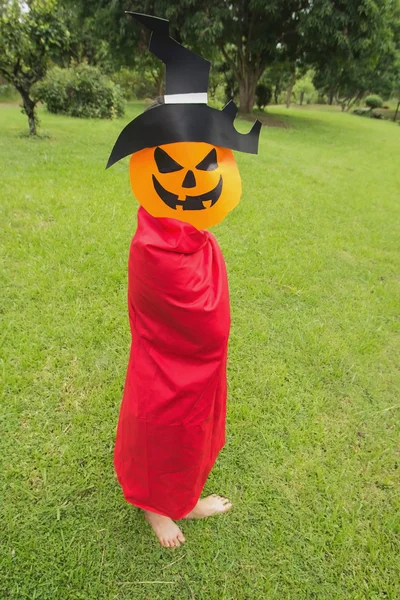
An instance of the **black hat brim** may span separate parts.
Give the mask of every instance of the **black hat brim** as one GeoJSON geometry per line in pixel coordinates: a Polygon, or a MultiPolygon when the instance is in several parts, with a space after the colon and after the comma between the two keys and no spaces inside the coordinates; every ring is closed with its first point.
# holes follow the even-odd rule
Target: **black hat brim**
{"type": "Polygon", "coordinates": [[[219,111],[204,104],[164,104],[143,113],[130,122],[121,132],[111,152],[106,168],[110,167],[123,158],[144,149],[177,142],[202,142],[247,153],[257,154],[259,135],[261,127],[261,121],[255,122],[250,132],[246,134],[238,133],[233,124],[234,114],[231,109],[219,111]]]}

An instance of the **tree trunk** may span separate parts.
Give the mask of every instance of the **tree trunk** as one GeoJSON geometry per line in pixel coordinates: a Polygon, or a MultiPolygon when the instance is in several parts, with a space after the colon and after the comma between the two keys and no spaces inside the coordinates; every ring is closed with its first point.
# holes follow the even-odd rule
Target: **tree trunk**
{"type": "Polygon", "coordinates": [[[397,105],[393,120],[395,123],[396,121],[400,105],[400,100],[399,100],[397,105]]]}
{"type": "Polygon", "coordinates": [[[28,118],[29,126],[29,132],[32,137],[37,135],[36,125],[37,121],[35,113],[35,109],[36,103],[31,99],[29,95],[29,91],[21,88],[17,88],[22,98],[24,111],[28,118]]]}
{"type": "Polygon", "coordinates": [[[332,106],[333,105],[334,95],[334,90],[332,89],[330,89],[328,95],[328,104],[332,106]]]}
{"type": "Polygon", "coordinates": [[[304,105],[303,104],[305,92],[303,90],[300,94],[300,106],[304,105]]]}
{"type": "Polygon", "coordinates": [[[164,85],[164,73],[162,72],[158,78],[157,85],[157,93],[159,97],[163,95],[164,85]]]}
{"type": "Polygon", "coordinates": [[[240,106],[239,111],[244,114],[253,112],[252,111],[255,103],[256,87],[259,79],[258,74],[249,70],[244,73],[244,77],[240,79],[239,84],[239,90],[240,106]]]}
{"type": "Polygon", "coordinates": [[[274,90],[274,99],[276,106],[278,103],[279,96],[280,90],[280,89],[276,83],[274,90]]]}
{"type": "Polygon", "coordinates": [[[358,92],[357,95],[351,100],[350,98],[348,105],[346,109],[347,112],[353,107],[355,103],[359,102],[362,98],[363,94],[363,92],[358,92]]]}
{"type": "Polygon", "coordinates": [[[287,88],[286,104],[286,108],[289,108],[290,106],[291,99],[293,88],[295,83],[295,79],[296,75],[295,70],[293,70],[290,80],[288,90],[287,88]]]}

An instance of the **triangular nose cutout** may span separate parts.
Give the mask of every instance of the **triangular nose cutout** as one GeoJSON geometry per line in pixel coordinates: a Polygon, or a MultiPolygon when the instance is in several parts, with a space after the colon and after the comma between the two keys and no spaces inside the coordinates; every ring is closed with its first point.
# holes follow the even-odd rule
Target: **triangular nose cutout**
{"type": "Polygon", "coordinates": [[[186,175],[182,184],[182,187],[187,188],[192,188],[196,186],[196,182],[195,177],[193,171],[189,170],[188,171],[186,175]]]}

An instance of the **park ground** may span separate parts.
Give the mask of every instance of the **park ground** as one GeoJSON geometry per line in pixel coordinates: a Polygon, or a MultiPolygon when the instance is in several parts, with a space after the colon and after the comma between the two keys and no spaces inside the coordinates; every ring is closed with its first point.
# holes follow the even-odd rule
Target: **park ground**
{"type": "MultiPolygon", "coordinates": [[[[3,317],[1,369],[4,393],[1,406],[0,469],[0,600],[394,600],[400,598],[399,308],[400,260],[400,129],[397,125],[333,111],[272,108],[270,119],[285,127],[263,127],[259,156],[237,154],[244,190],[241,203],[215,231],[228,266],[232,308],[227,442],[205,488],[232,498],[234,509],[224,517],[182,524],[188,542],[175,553],[159,547],[137,510],[125,503],[115,479],[112,461],[115,431],[129,350],[129,331],[126,304],[126,277],[129,242],[135,230],[137,205],[130,192],[126,159],[105,172],[107,156],[123,124],[143,107],[131,104],[123,121],[99,122],[53,116],[40,111],[42,139],[26,138],[27,120],[16,106],[0,106],[2,266],[1,281],[3,317]]],[[[250,124],[243,121],[237,126],[245,132],[250,124]]]]}

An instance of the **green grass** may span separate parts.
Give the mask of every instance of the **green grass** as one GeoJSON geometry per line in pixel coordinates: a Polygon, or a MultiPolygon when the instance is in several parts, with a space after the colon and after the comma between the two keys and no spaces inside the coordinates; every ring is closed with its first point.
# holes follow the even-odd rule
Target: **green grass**
{"type": "MultiPolygon", "coordinates": [[[[1,410],[0,464],[0,599],[58,600],[368,600],[400,598],[399,389],[399,247],[400,133],[397,125],[327,111],[270,109],[288,128],[263,128],[259,157],[237,154],[245,191],[239,207],[215,230],[228,265],[233,319],[230,346],[228,440],[205,488],[231,497],[234,511],[220,518],[182,524],[188,542],[176,553],[160,548],[137,510],[125,503],[115,479],[112,462],[113,444],[130,343],[126,303],[127,250],[136,225],[136,204],[130,192],[126,159],[104,172],[107,156],[124,122],[96,122],[40,114],[47,140],[21,137],[28,123],[17,107],[0,107],[2,262],[2,378],[5,390],[1,410]]],[[[131,105],[126,120],[141,108],[131,105]]]]}

